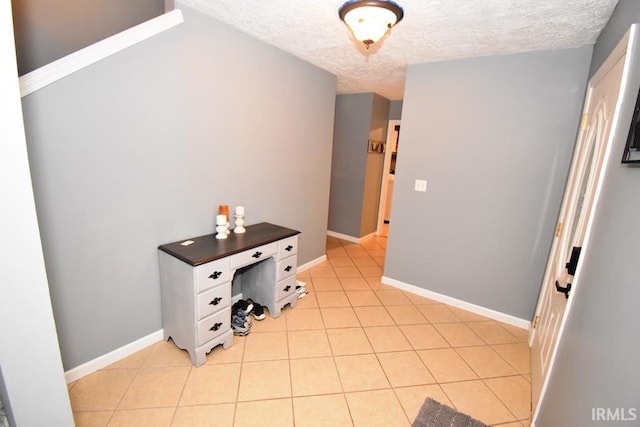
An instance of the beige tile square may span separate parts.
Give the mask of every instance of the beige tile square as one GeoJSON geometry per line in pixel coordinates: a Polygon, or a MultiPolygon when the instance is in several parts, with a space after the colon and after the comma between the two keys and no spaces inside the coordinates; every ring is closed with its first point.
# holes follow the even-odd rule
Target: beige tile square
{"type": "Polygon", "coordinates": [[[341,250],[345,253],[343,257],[331,257],[330,256],[329,261],[331,265],[334,269],[337,267],[355,267],[355,265],[352,260],[348,257],[348,255],[343,249],[341,250]]]}
{"type": "Polygon", "coordinates": [[[358,268],[354,266],[350,267],[334,267],[335,272],[338,278],[357,278],[362,277],[358,268]]]}
{"type": "Polygon", "coordinates": [[[338,258],[345,258],[349,259],[349,256],[342,246],[338,246],[338,247],[327,248],[326,253],[326,254],[330,261],[338,258]]]}
{"type": "Polygon", "coordinates": [[[183,406],[222,403],[234,402],[236,398],[236,392],[238,388],[241,368],[241,364],[229,364],[209,365],[205,364],[197,368],[192,368],[178,405],[183,406]]]}
{"type": "Polygon", "coordinates": [[[377,356],[389,381],[393,387],[399,387],[430,384],[435,383],[434,378],[415,351],[400,351],[402,352],[382,353],[378,353],[377,356]]]}
{"type": "Polygon", "coordinates": [[[357,277],[353,278],[341,278],[340,281],[344,290],[359,291],[364,291],[371,290],[368,283],[366,279],[362,277],[357,277]]]}
{"type": "Polygon", "coordinates": [[[470,328],[488,344],[497,344],[516,343],[517,339],[497,322],[493,321],[486,322],[473,322],[466,324],[470,328]]]}
{"type": "Polygon", "coordinates": [[[367,251],[371,257],[372,256],[375,260],[375,258],[383,258],[386,256],[386,252],[384,248],[381,248],[379,247],[374,249],[368,250],[367,251]]]}
{"type": "Polygon", "coordinates": [[[484,378],[513,375],[518,373],[490,347],[486,346],[467,347],[457,348],[456,350],[465,361],[476,373],[479,377],[484,378]]]}
{"type": "Polygon", "coordinates": [[[448,348],[449,344],[437,330],[430,324],[416,324],[414,325],[400,325],[399,327],[412,346],[414,350],[418,350],[438,348],[448,348]]]}
{"type": "Polygon", "coordinates": [[[105,369],[111,369],[134,368],[136,369],[141,367],[148,356],[151,353],[153,346],[149,346],[139,351],[104,368],[105,369]]]}
{"type": "Polygon", "coordinates": [[[293,427],[293,412],[291,399],[272,399],[270,400],[265,400],[249,402],[239,402],[237,405],[234,427],[293,427]]]}
{"type": "Polygon", "coordinates": [[[413,386],[409,387],[395,388],[394,391],[398,397],[401,404],[402,405],[409,420],[414,420],[427,397],[429,397],[443,404],[453,407],[453,405],[439,385],[435,384],[429,385],[413,386]]]}
{"type": "Polygon", "coordinates": [[[424,324],[429,322],[427,320],[415,306],[410,304],[411,305],[386,305],[386,309],[393,319],[395,323],[399,325],[414,324],[424,324]]]}
{"type": "MultiPolygon", "coordinates": [[[[245,401],[265,399],[274,399],[287,397],[291,397],[291,388],[289,366],[289,360],[278,360],[276,361],[266,361],[243,363],[238,396],[238,401],[245,401]]],[[[227,393],[231,392],[228,389],[227,393]]]]}
{"type": "Polygon", "coordinates": [[[489,321],[493,320],[486,317],[460,308],[451,306],[448,306],[451,311],[455,313],[457,317],[461,319],[464,322],[489,321]]]}
{"type": "Polygon", "coordinates": [[[75,427],[106,427],[111,417],[112,417],[113,411],[88,411],[86,412],[73,412],[75,427]]]}
{"type": "Polygon", "coordinates": [[[364,248],[357,244],[353,244],[351,245],[345,245],[345,249],[350,257],[352,258],[357,265],[360,263],[360,258],[370,258],[369,254],[367,252],[364,248]]]}
{"type": "Polygon", "coordinates": [[[513,335],[515,336],[519,343],[520,342],[528,342],[529,338],[529,329],[521,328],[511,325],[499,322],[500,325],[513,335]]]}
{"type": "Polygon", "coordinates": [[[316,357],[331,356],[331,348],[328,340],[326,330],[310,330],[308,331],[291,331],[288,333],[289,351],[289,357],[293,359],[311,357],[316,357]]]}
{"type": "Polygon", "coordinates": [[[336,274],[333,268],[329,265],[327,266],[318,266],[312,267],[309,271],[310,276],[312,281],[319,278],[337,278],[336,274]]]}
{"type": "Polygon", "coordinates": [[[342,393],[342,388],[339,376],[335,365],[333,357],[324,357],[322,358],[314,358],[291,360],[290,362],[292,390],[293,396],[302,396],[337,393],[342,393]]]}
{"type": "MultiPolygon", "coordinates": [[[[286,317],[283,313],[288,309],[288,305],[281,313],[281,315],[277,318],[273,318],[265,306],[265,311],[266,315],[264,320],[258,321],[252,318],[251,334],[256,333],[267,332],[271,332],[286,331],[287,324],[286,317]]],[[[237,337],[234,336],[234,344],[237,337]]]]}
{"type": "Polygon", "coordinates": [[[168,408],[135,409],[115,411],[109,423],[109,427],[157,427],[170,426],[176,407],[170,407],[168,408]]]}
{"type": "Polygon", "coordinates": [[[444,323],[440,324],[435,324],[434,326],[452,347],[471,346],[484,345],[484,341],[463,323],[444,323]]]}
{"type": "Polygon", "coordinates": [[[425,317],[432,323],[443,323],[460,322],[460,320],[446,305],[442,304],[431,304],[427,305],[419,305],[418,308],[425,317]]]}
{"type": "Polygon", "coordinates": [[[366,391],[354,393],[346,393],[346,397],[355,427],[407,427],[411,425],[410,421],[407,417],[400,403],[392,390],[379,390],[375,391],[366,391]]]}
{"type": "Polygon", "coordinates": [[[510,412],[482,381],[478,380],[443,384],[441,386],[457,410],[458,410],[487,424],[492,425],[516,420],[510,412]]]}
{"type": "Polygon", "coordinates": [[[226,350],[222,345],[216,346],[212,351],[207,354],[206,364],[236,363],[242,363],[246,341],[246,337],[240,336],[233,336],[233,344],[226,350]]]}
{"type": "Polygon", "coordinates": [[[396,351],[411,350],[412,346],[407,340],[401,331],[398,326],[378,326],[376,327],[365,327],[364,330],[375,352],[387,352],[396,351]]]}
{"type": "Polygon", "coordinates": [[[381,290],[386,289],[390,290],[393,289],[391,286],[383,284],[381,281],[381,277],[365,277],[365,278],[371,290],[381,290]]]}
{"type": "Polygon", "coordinates": [[[153,345],[148,356],[145,360],[142,366],[147,367],[181,366],[191,366],[191,363],[188,352],[179,348],[174,343],[172,339],[168,341],[162,341],[153,345]]]}
{"type": "Polygon", "coordinates": [[[337,356],[342,355],[364,354],[373,353],[373,350],[365,333],[362,328],[343,328],[339,329],[331,329],[326,331],[328,336],[333,354],[337,356]]]}
{"type": "Polygon", "coordinates": [[[106,369],[97,371],[78,380],[69,392],[69,396],[72,407],[74,411],[108,410],[114,410],[130,384],[137,373],[137,369],[106,369]]]}
{"type": "Polygon", "coordinates": [[[407,291],[403,291],[405,295],[412,303],[416,305],[435,304],[441,304],[438,301],[424,297],[421,296],[407,291]]]}
{"type": "Polygon", "coordinates": [[[252,332],[246,336],[244,358],[245,362],[250,361],[271,360],[285,359],[289,358],[287,332],[252,332]]]}
{"type": "Polygon", "coordinates": [[[331,278],[318,278],[314,279],[312,283],[316,292],[330,291],[339,291],[343,289],[340,280],[336,277],[331,278]]]}
{"type": "Polygon", "coordinates": [[[444,349],[422,350],[417,353],[438,382],[442,383],[458,381],[470,380],[479,378],[474,372],[458,354],[451,348],[444,349]]]}
{"type": "MultiPolygon", "coordinates": [[[[322,308],[329,307],[346,307],[350,306],[349,301],[344,291],[331,291],[321,292],[319,291],[315,293],[318,302],[318,306],[322,308]]],[[[303,300],[307,298],[306,296],[303,300]]]]}
{"type": "Polygon", "coordinates": [[[332,394],[328,395],[293,398],[295,425],[297,427],[350,427],[353,425],[345,397],[343,394],[332,394]]]}
{"type": "Polygon", "coordinates": [[[378,265],[374,259],[365,251],[363,251],[362,254],[355,256],[351,256],[351,258],[356,265],[359,269],[362,267],[377,267],[378,265]]]}
{"type": "Polygon", "coordinates": [[[405,296],[405,294],[400,290],[384,289],[380,289],[375,291],[375,293],[384,306],[412,305],[411,301],[405,296]]]}
{"type": "Polygon", "coordinates": [[[305,296],[304,297],[297,300],[297,304],[296,309],[301,309],[318,308],[319,306],[316,295],[318,294],[314,291],[314,292],[309,291],[309,293],[305,296]]]}
{"type": "Polygon", "coordinates": [[[183,366],[178,367],[146,368],[140,369],[128,388],[118,406],[119,409],[128,409],[161,407],[176,406],[189,374],[191,367],[183,366]]]}
{"type": "Polygon", "coordinates": [[[350,307],[339,307],[335,308],[322,308],[321,312],[324,324],[327,329],[351,327],[359,327],[360,324],[354,310],[350,307]]]}
{"type": "Polygon", "coordinates": [[[373,306],[369,307],[354,307],[354,310],[357,316],[359,321],[362,326],[376,326],[395,325],[394,321],[383,306],[373,306]]]}
{"type": "Polygon", "coordinates": [[[518,343],[514,344],[503,344],[490,346],[520,374],[529,374],[531,371],[531,366],[530,349],[527,343],[518,343]]]}
{"type": "Polygon", "coordinates": [[[531,384],[521,376],[511,376],[507,377],[495,378],[484,380],[489,387],[498,397],[502,402],[515,416],[519,420],[528,420],[531,416],[531,384]]]}
{"type": "Polygon", "coordinates": [[[319,308],[310,308],[302,310],[296,309],[286,311],[287,328],[289,331],[298,330],[313,330],[324,329],[324,325],[320,310],[319,308]]]}
{"type": "Polygon", "coordinates": [[[381,277],[383,273],[383,269],[376,264],[375,266],[366,266],[358,265],[358,270],[359,268],[360,274],[364,277],[368,277],[379,278],[381,277]]]}
{"type": "Polygon", "coordinates": [[[210,427],[213,419],[216,427],[233,427],[233,423],[235,410],[235,404],[229,403],[227,404],[205,405],[182,407],[177,408],[171,427],[210,427]]]}
{"type": "Polygon", "coordinates": [[[379,389],[390,387],[383,370],[375,355],[369,354],[367,355],[359,355],[339,356],[335,357],[335,361],[344,391],[357,391],[379,389]]]}
{"type": "Polygon", "coordinates": [[[353,307],[360,306],[377,306],[381,305],[381,303],[373,291],[369,290],[365,290],[363,291],[345,291],[348,298],[350,302],[353,307]]]}

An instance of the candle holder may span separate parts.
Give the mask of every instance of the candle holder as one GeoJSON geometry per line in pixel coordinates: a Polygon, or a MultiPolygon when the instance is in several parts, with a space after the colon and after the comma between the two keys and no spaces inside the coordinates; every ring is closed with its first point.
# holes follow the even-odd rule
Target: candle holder
{"type": "Polygon", "coordinates": [[[233,231],[238,234],[245,233],[246,231],[245,226],[244,228],[245,220],[244,222],[245,215],[236,215],[238,214],[234,215],[235,219],[235,226],[233,231]]]}
{"type": "Polygon", "coordinates": [[[216,216],[216,231],[217,233],[215,237],[217,239],[225,239],[227,238],[228,230],[228,226],[227,217],[224,215],[220,214],[216,216]]]}

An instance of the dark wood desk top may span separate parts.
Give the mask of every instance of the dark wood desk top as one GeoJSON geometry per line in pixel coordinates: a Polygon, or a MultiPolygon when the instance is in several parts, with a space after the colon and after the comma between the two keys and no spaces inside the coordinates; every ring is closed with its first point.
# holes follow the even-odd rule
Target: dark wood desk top
{"type": "Polygon", "coordinates": [[[192,266],[197,266],[203,264],[260,246],[300,234],[299,231],[268,223],[259,223],[250,226],[246,226],[246,232],[241,234],[235,234],[232,230],[227,239],[216,239],[214,234],[183,240],[176,242],[161,245],[157,248],[175,257],[192,266]],[[186,247],[181,244],[189,239],[194,242],[186,247]]]}

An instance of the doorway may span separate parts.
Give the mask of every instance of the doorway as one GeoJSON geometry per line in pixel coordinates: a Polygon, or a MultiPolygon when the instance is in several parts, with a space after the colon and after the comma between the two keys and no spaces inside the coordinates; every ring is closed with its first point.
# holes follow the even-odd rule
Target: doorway
{"type": "Polygon", "coordinates": [[[612,129],[616,127],[619,113],[617,109],[627,56],[627,43],[632,44],[628,33],[589,82],[582,119],[554,239],[551,249],[534,319],[530,340],[532,372],[532,404],[534,424],[551,373],[558,346],[574,297],[575,288],[579,287],[580,263],[587,248],[592,221],[597,207],[598,199],[612,142],[612,129]]]}
{"type": "Polygon", "coordinates": [[[391,218],[391,209],[395,183],[396,163],[398,152],[400,129],[401,120],[389,120],[388,124],[386,141],[385,146],[385,155],[383,165],[383,170],[379,202],[378,219],[376,234],[383,237],[387,237],[388,233],[388,228],[391,218]]]}

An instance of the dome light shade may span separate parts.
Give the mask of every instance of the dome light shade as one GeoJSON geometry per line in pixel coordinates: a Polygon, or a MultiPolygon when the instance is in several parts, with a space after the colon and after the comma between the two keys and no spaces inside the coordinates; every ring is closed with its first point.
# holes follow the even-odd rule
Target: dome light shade
{"type": "Polygon", "coordinates": [[[402,20],[404,14],[403,10],[399,5],[392,1],[384,0],[350,0],[343,4],[339,10],[339,16],[349,28],[354,37],[359,41],[365,44],[366,48],[383,38],[392,27],[402,20]]]}

